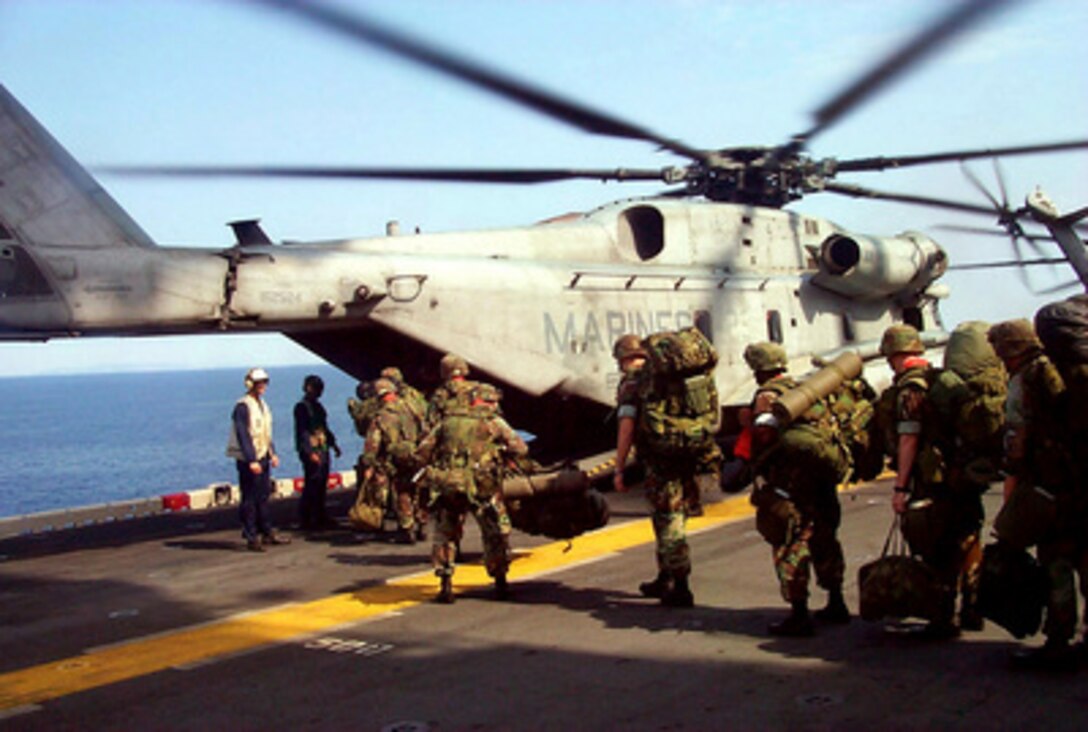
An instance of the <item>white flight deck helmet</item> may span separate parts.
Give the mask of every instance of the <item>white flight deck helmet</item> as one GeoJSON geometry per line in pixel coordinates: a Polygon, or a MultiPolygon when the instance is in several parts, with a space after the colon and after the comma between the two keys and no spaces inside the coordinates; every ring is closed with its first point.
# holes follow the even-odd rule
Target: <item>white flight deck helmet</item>
{"type": "Polygon", "coordinates": [[[262,367],[256,367],[251,369],[245,374],[244,383],[247,390],[253,389],[254,385],[260,382],[267,382],[271,380],[267,372],[262,367]]]}

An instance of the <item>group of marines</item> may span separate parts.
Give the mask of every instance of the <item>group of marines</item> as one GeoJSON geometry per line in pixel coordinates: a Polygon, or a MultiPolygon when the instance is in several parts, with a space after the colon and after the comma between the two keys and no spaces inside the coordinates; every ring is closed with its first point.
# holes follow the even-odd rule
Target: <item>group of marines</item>
{"type": "MultiPolygon", "coordinates": [[[[1044,647],[1013,654],[1015,666],[1066,669],[1076,667],[1081,648],[1072,645],[1077,623],[1075,576],[1079,573],[1081,594],[1088,595],[1088,453],[1085,449],[1088,385],[1084,369],[1060,369],[1050,358],[1030,321],[1013,319],[982,330],[980,342],[1000,374],[998,445],[992,466],[965,446],[953,420],[940,417],[932,387],[943,371],[927,362],[920,332],[909,325],[894,325],[885,332],[879,349],[893,372],[892,384],[879,398],[862,380],[817,403],[802,418],[785,425],[774,412],[774,402],[799,383],[787,373],[787,352],[777,343],[752,343],[743,354],[758,383],[749,408],[741,411],[742,434],[733,450],[736,462],[727,463],[743,485],[751,482],[757,527],[770,544],[782,596],[790,605],[790,615],[767,629],[775,636],[812,636],[817,624],[845,624],[852,618],[843,597],[844,554],[836,533],[842,516],[836,487],[845,480],[875,477],[887,464],[895,472],[892,505],[914,555],[931,568],[937,580],[939,610],[921,630],[925,637],[948,639],[984,627],[977,600],[982,549],[983,493],[1003,475],[1006,521],[1012,524],[1030,519],[1016,514],[1015,492],[1037,489],[1057,502],[1056,518],[1034,544],[1048,583],[1044,647]],[[809,614],[809,578],[813,570],[828,599],[826,607],[809,614]],[[865,434],[848,436],[862,444],[863,450],[843,439],[844,423],[864,414],[865,434]],[[909,516],[927,515],[926,532],[912,534],[904,530],[909,516]],[[828,456],[826,446],[840,446],[838,456],[828,456]],[[832,432],[836,439],[819,441],[832,432]],[[957,619],[957,594],[962,596],[957,619]]],[[[691,563],[685,528],[686,508],[701,474],[720,472],[719,455],[709,452],[682,460],[656,455],[639,444],[640,383],[644,383],[647,358],[643,340],[630,334],[617,340],[613,351],[623,376],[617,391],[617,466],[622,467],[633,445],[647,470],[646,486],[656,540],[658,576],[638,587],[644,596],[659,598],[664,606],[692,606],[691,563]]],[[[622,469],[616,469],[615,489],[626,490],[622,469]]]]}
{"type": "Polygon", "coordinates": [[[433,510],[435,535],[432,544],[432,564],[440,580],[439,603],[454,603],[452,580],[465,517],[471,513],[479,525],[483,541],[485,568],[495,583],[495,594],[501,600],[509,596],[507,575],[510,559],[509,535],[512,527],[501,493],[502,475],[516,459],[526,456],[529,448],[500,414],[501,391],[495,386],[467,379],[470,370],[463,358],[449,353],[440,362],[441,383],[428,399],[406,382],[398,368],[386,368],[375,382],[361,385],[357,399],[350,400],[348,408],[360,434],[364,437],[364,446],[357,468],[358,484],[373,495],[391,497],[398,526],[393,540],[407,545],[426,538],[426,527],[433,510]]]}

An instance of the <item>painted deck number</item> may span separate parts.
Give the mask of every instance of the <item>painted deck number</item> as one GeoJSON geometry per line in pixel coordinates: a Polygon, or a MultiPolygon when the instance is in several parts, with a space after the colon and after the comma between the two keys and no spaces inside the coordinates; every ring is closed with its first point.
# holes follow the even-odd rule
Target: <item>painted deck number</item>
{"type": "Polygon", "coordinates": [[[383,643],[374,643],[363,640],[356,640],[327,637],[310,640],[303,647],[314,650],[323,650],[335,653],[349,653],[357,655],[370,656],[378,655],[393,649],[394,645],[383,643]]]}

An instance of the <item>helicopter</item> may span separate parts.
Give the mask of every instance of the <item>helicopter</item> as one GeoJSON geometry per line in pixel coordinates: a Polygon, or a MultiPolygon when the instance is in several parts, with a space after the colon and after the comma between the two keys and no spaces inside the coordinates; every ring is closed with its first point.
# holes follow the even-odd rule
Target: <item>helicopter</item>
{"type": "Polygon", "coordinates": [[[544,91],[330,4],[263,2],[277,12],[428,67],[584,131],[650,143],[685,162],[654,168],[473,169],[247,166],[156,167],[143,173],[178,176],[395,179],[528,184],[561,180],[642,181],[661,185],[661,193],[606,204],[586,213],[550,219],[529,227],[443,234],[413,234],[319,242],[274,244],[255,221],[235,222],[235,246],[217,250],[159,247],[7,91],[0,91],[0,289],[0,331],[5,340],[36,340],[77,336],[278,331],[358,378],[370,378],[386,364],[426,377],[444,351],[459,352],[482,377],[502,384],[511,421],[538,435],[543,448],[562,453],[600,442],[618,378],[610,347],[617,336],[695,325],[707,331],[723,356],[716,376],[725,405],[746,402],[753,382],[739,354],[750,340],[784,342],[797,367],[847,348],[873,355],[881,332],[892,322],[910,321],[939,341],[943,327],[937,302],[948,293],[937,281],[949,267],[949,255],[935,240],[915,231],[892,236],[861,235],[821,217],[786,211],[784,206],[816,193],[859,196],[993,216],[994,206],[888,193],[838,181],[838,175],[960,160],[1088,148],[1088,141],[840,160],[809,156],[810,144],[871,95],[1003,3],[959,2],[819,109],[812,124],[778,145],[701,149],[544,91]]]}

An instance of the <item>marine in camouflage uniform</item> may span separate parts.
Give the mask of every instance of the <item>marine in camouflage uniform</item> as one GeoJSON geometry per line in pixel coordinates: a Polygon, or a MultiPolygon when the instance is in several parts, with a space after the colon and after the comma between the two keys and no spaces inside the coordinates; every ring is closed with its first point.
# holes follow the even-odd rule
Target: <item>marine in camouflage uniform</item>
{"type": "Polygon", "coordinates": [[[437,515],[432,550],[432,563],[441,582],[437,601],[448,604],[454,601],[452,582],[457,551],[462,535],[465,514],[471,512],[480,526],[486,571],[495,580],[496,598],[508,598],[507,572],[510,560],[509,536],[511,527],[501,490],[506,460],[527,455],[528,449],[525,443],[499,414],[499,390],[488,384],[479,384],[472,391],[467,406],[449,406],[441,420],[419,444],[419,459],[430,464],[426,472],[434,494],[433,509],[437,515]]]}
{"type": "Polygon", "coordinates": [[[851,620],[842,592],[845,567],[844,554],[836,533],[842,518],[836,485],[844,478],[848,462],[844,446],[840,446],[828,405],[821,402],[780,432],[771,408],[781,396],[799,383],[786,373],[787,357],[781,345],[765,342],[749,345],[743,354],[759,385],[752,402],[755,489],[751,500],[757,507],[757,526],[772,546],[772,555],[783,598],[792,605],[789,617],[768,627],[772,635],[809,636],[815,631],[808,608],[810,574],[814,568],[818,585],[828,592],[828,604],[814,615],[823,622],[841,624],[851,620]]]}
{"type": "Polygon", "coordinates": [[[1047,575],[1050,587],[1043,631],[1047,640],[1042,648],[1017,652],[1012,658],[1017,666],[1072,670],[1077,663],[1069,644],[1075,634],[1077,618],[1075,572],[1080,527],[1075,508],[1076,480],[1075,462],[1062,430],[1065,426],[1066,387],[1058,370],[1046,355],[1031,323],[1026,320],[1013,320],[994,325],[989,332],[989,339],[1008,370],[1010,379],[1006,410],[1006,467],[1005,502],[1016,492],[1040,487],[1055,497],[1057,504],[1057,524],[1037,548],[1038,559],[1047,575]]]}
{"type": "Polygon", "coordinates": [[[720,453],[712,442],[705,455],[676,457],[657,454],[641,440],[638,428],[639,414],[651,392],[652,374],[650,368],[644,368],[648,355],[638,336],[627,334],[616,340],[613,353],[624,376],[619,385],[617,397],[617,442],[614,487],[619,492],[627,491],[622,468],[633,448],[637,447],[640,460],[646,467],[646,495],[651,507],[651,521],[654,532],[658,573],[654,580],[640,584],[640,590],[644,596],[660,598],[662,604],[671,607],[691,607],[695,603],[689,584],[691,566],[690,551],[686,535],[686,518],[689,497],[699,493],[699,476],[709,470],[707,466],[720,464],[720,453]]]}
{"type": "Polygon", "coordinates": [[[347,402],[347,409],[355,427],[357,434],[361,437],[365,437],[371,421],[380,407],[380,401],[374,392],[373,382],[363,381],[356,386],[356,398],[349,398],[347,402]]]}
{"type": "MultiPolygon", "coordinates": [[[[380,372],[380,377],[387,379],[393,383],[402,404],[416,421],[418,435],[422,436],[427,430],[427,416],[428,402],[421,392],[406,382],[400,369],[395,367],[386,367],[380,372]]],[[[413,485],[413,504],[415,508],[416,520],[416,540],[426,540],[426,527],[429,521],[429,513],[428,506],[430,502],[429,492],[421,480],[413,485]]]]}
{"type": "Polygon", "coordinates": [[[416,519],[416,490],[412,481],[416,446],[420,436],[417,421],[398,395],[394,384],[387,379],[377,379],[374,384],[375,394],[381,402],[379,410],[370,422],[365,438],[364,449],[359,463],[363,471],[361,482],[375,481],[381,495],[386,496],[391,489],[394,493],[398,530],[395,541],[409,545],[415,541],[416,519]]]}
{"type": "Polygon", "coordinates": [[[961,572],[974,541],[976,527],[974,520],[965,520],[947,483],[949,471],[940,446],[940,433],[928,395],[930,364],[924,357],[925,348],[917,330],[910,325],[900,324],[889,327],[884,333],[880,349],[894,372],[893,384],[881,397],[880,415],[887,448],[894,461],[896,476],[894,484],[893,510],[903,516],[909,510],[921,510],[931,500],[928,518],[932,519],[933,533],[923,546],[911,546],[912,551],[934,570],[941,584],[940,616],[929,620],[923,635],[937,639],[954,638],[960,633],[954,622],[956,592],[961,572]]]}
{"type": "Polygon", "coordinates": [[[460,356],[451,353],[444,355],[440,362],[440,375],[442,382],[432,393],[428,403],[425,421],[426,428],[430,429],[439,424],[448,410],[467,407],[471,399],[472,392],[480,383],[467,379],[469,368],[466,361],[460,356]]]}

